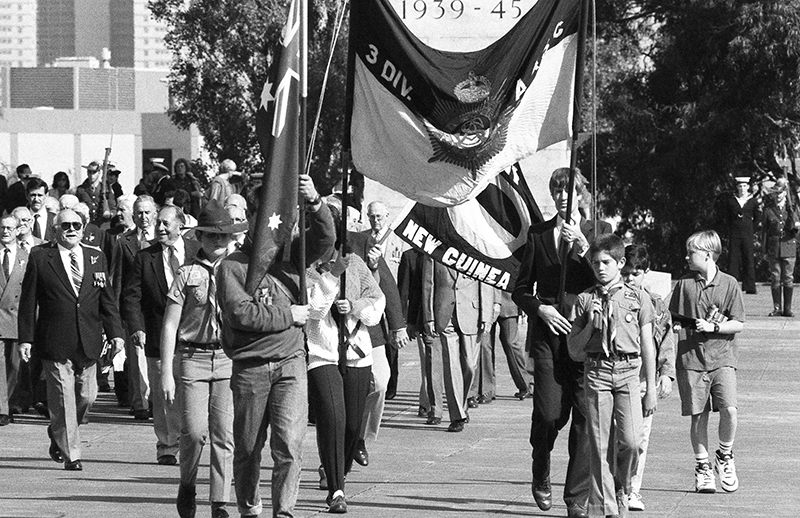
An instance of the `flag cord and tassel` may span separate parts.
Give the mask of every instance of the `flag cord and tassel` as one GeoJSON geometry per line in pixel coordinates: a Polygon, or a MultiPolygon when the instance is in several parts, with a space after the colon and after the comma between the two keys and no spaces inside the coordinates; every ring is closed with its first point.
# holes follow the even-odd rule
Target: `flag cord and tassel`
{"type": "MultiPolygon", "coordinates": [[[[572,136],[570,160],[570,172],[568,186],[568,199],[565,217],[565,223],[572,223],[571,217],[574,200],[575,176],[575,171],[577,160],[578,138],[581,125],[581,105],[583,90],[584,71],[590,0],[582,0],[576,66],[574,94],[574,105],[572,127],[572,136]]],[[[561,264],[559,283],[559,303],[563,304],[565,300],[565,293],[567,269],[567,261],[571,247],[560,247],[559,252],[561,264]]]]}

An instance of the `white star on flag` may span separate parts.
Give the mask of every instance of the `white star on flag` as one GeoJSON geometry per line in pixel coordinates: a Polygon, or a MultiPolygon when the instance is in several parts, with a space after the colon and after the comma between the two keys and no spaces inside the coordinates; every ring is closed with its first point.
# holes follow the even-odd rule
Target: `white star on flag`
{"type": "Polygon", "coordinates": [[[261,96],[261,107],[266,110],[268,110],[268,106],[269,102],[276,100],[272,94],[272,84],[268,79],[263,88],[261,96]]]}
{"type": "Polygon", "coordinates": [[[278,229],[278,228],[282,222],[280,216],[275,213],[273,213],[273,215],[269,217],[268,223],[268,227],[274,231],[278,229]]]}

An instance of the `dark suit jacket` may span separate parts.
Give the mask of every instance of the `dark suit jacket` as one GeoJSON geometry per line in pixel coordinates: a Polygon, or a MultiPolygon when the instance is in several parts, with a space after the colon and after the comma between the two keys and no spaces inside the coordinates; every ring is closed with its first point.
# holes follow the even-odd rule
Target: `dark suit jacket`
{"type": "MultiPolygon", "coordinates": [[[[382,320],[379,325],[368,328],[373,346],[378,346],[390,343],[389,331],[399,330],[406,327],[406,322],[403,314],[399,291],[390,270],[383,257],[378,260],[378,283],[386,299],[386,306],[382,320]]],[[[375,244],[370,232],[348,232],[347,241],[353,252],[366,262],[369,249],[375,244]]]]}
{"type": "Polygon", "coordinates": [[[93,223],[88,222],[85,227],[82,243],[100,249],[105,254],[107,262],[110,264],[112,260],[113,240],[108,234],[107,232],[93,223]]]}
{"type": "MultiPolygon", "coordinates": [[[[18,313],[23,279],[27,265],[29,253],[17,247],[15,263],[12,268],[10,278],[6,281],[4,275],[0,275],[0,339],[7,340],[16,340],[18,336],[18,313]]],[[[2,257],[2,247],[0,247],[0,261],[2,257]]]]}
{"type": "Polygon", "coordinates": [[[494,300],[494,292],[493,288],[443,265],[426,256],[422,260],[422,317],[424,322],[433,321],[436,332],[441,333],[452,319],[458,330],[463,334],[476,335],[482,322],[491,323],[494,300]]]}
{"type": "MultiPolygon", "coordinates": [[[[161,243],[156,243],[140,251],[135,255],[133,273],[123,279],[122,308],[122,313],[131,334],[140,331],[144,331],[146,335],[145,357],[158,357],[160,353],[160,336],[166,302],[166,296],[169,289],[163,265],[163,248],[161,243]]],[[[185,246],[184,264],[188,264],[195,256],[200,247],[199,241],[184,240],[185,246]]]]}
{"type": "MultiPolygon", "coordinates": [[[[115,300],[120,301],[123,287],[123,279],[126,279],[133,275],[135,258],[140,249],[138,238],[138,229],[134,228],[125,232],[118,236],[113,248],[111,265],[112,275],[112,284],[115,295],[115,300]]],[[[149,242],[149,246],[156,242],[155,239],[149,242]]]]}
{"type": "Polygon", "coordinates": [[[402,254],[398,271],[398,288],[401,301],[401,305],[406,321],[410,325],[415,325],[419,329],[423,323],[422,316],[422,254],[415,249],[409,249],[402,254]]]}
{"type": "Polygon", "coordinates": [[[79,296],[75,295],[72,284],[61,260],[58,247],[54,242],[34,249],[30,254],[23,281],[18,320],[19,341],[33,343],[32,354],[43,359],[62,361],[75,358],[80,348],[88,359],[97,360],[103,348],[102,331],[109,338],[123,337],[118,309],[113,299],[105,257],[99,250],[83,245],[84,271],[79,296]]]}
{"type": "MultiPolygon", "coordinates": [[[[553,358],[558,356],[569,357],[566,348],[557,351],[558,343],[538,315],[538,309],[542,304],[555,305],[558,297],[561,263],[555,244],[554,231],[557,222],[555,216],[553,219],[531,226],[516,284],[512,296],[513,300],[529,317],[530,354],[535,358],[553,358]],[[533,291],[535,283],[537,291],[533,291]]],[[[567,262],[567,273],[565,289],[567,294],[577,295],[595,284],[595,278],[588,258],[580,256],[574,248],[569,251],[567,262]]],[[[594,239],[594,222],[584,219],[581,224],[581,230],[591,244],[594,239]]],[[[611,233],[611,226],[605,222],[597,222],[598,235],[611,233]]]]}

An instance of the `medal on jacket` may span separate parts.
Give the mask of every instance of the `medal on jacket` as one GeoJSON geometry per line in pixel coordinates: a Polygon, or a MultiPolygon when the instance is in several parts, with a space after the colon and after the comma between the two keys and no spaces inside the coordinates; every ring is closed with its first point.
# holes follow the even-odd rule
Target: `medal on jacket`
{"type": "Polygon", "coordinates": [[[95,272],[94,275],[93,285],[96,287],[103,288],[106,286],[106,277],[105,272],[95,272]]]}

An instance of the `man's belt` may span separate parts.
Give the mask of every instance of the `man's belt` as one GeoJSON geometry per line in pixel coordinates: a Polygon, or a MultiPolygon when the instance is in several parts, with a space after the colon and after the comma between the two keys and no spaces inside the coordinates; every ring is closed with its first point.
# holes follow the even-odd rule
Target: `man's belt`
{"type": "Polygon", "coordinates": [[[188,347],[206,351],[210,351],[222,349],[222,345],[220,342],[208,343],[201,343],[184,341],[180,341],[180,345],[183,347],[188,347]]]}

